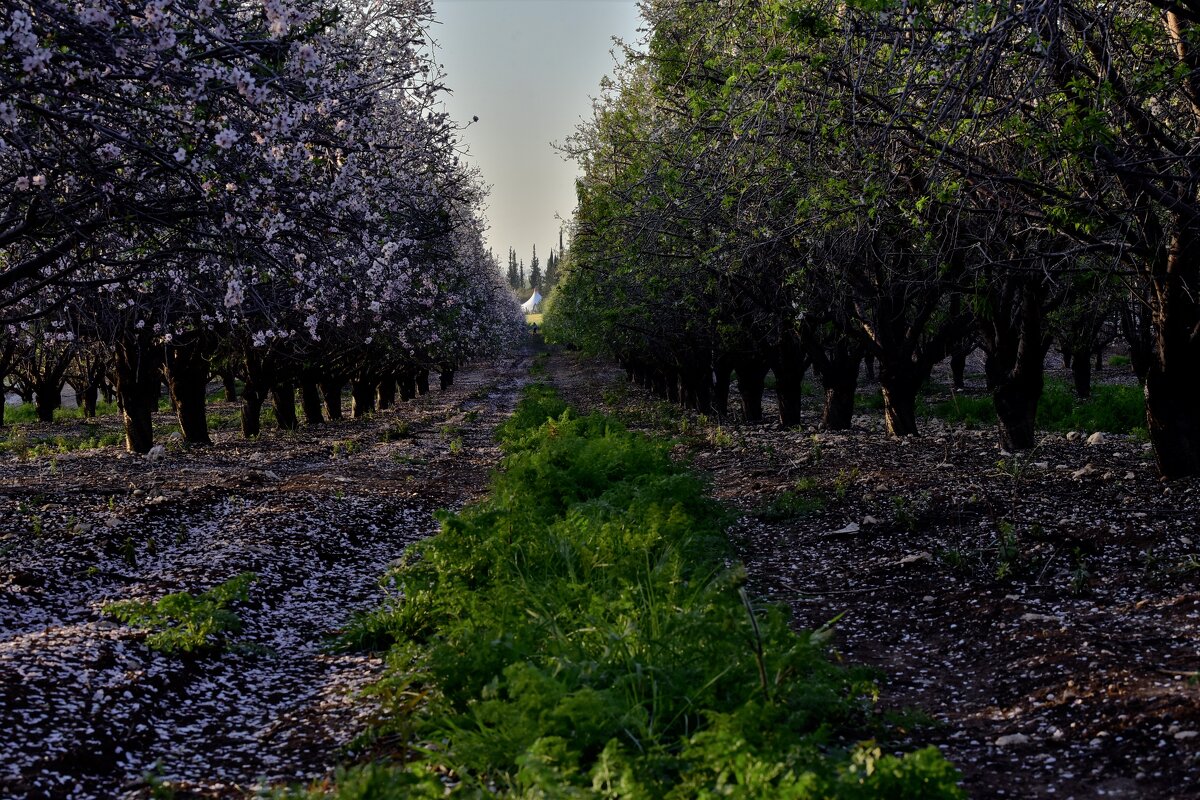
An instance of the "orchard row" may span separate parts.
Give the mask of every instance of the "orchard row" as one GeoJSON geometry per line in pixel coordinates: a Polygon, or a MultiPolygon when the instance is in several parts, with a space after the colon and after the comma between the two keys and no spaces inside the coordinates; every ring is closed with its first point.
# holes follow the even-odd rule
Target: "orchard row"
{"type": "Polygon", "coordinates": [[[5,374],[16,368],[50,405],[70,369],[86,395],[110,375],[124,412],[128,448],[144,453],[153,445],[150,418],[165,376],[189,442],[208,442],[203,405],[207,381],[218,368],[235,369],[245,381],[243,431],[257,433],[259,408],[267,396],[291,397],[297,386],[406,384],[433,368],[449,373],[463,359],[504,346],[520,329],[520,316],[492,255],[484,249],[480,178],[462,162],[457,128],[442,109],[443,80],[431,58],[429,1],[225,0],[83,0],[15,0],[0,18],[0,355],[5,374]]]}
{"type": "Polygon", "coordinates": [[[1088,359],[1116,335],[1123,338],[1146,393],[1147,427],[1163,476],[1200,475],[1200,154],[1200,16],[1189,4],[1084,0],[945,2],[798,0],[697,3],[684,0],[647,0],[647,48],[631,50],[569,147],[583,169],[573,240],[546,324],[547,335],[617,357],[644,383],[700,407],[723,410],[733,372],[753,414],[768,370],[775,373],[782,422],[798,422],[800,380],[810,365],[823,383],[827,428],[849,427],[862,360],[877,362],[888,431],[898,437],[917,433],[916,396],[936,363],[982,348],[1004,449],[1032,448],[1046,352],[1057,341],[1079,368],[1077,384],[1086,392],[1088,359]]]}

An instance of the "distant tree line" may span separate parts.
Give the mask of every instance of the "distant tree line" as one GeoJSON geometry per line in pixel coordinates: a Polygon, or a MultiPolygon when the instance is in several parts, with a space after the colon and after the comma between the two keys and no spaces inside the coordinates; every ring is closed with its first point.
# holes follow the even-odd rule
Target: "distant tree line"
{"type": "Polygon", "coordinates": [[[1031,449],[1047,351],[1056,343],[1072,361],[1080,393],[1088,392],[1092,356],[1119,335],[1145,388],[1148,432],[1163,476],[1200,475],[1200,153],[1200,11],[1194,3],[1085,0],[942,2],[795,0],[791,2],[650,0],[642,4],[648,31],[644,53],[627,48],[624,62],[568,148],[582,168],[575,218],[549,325],[552,336],[618,357],[634,377],[691,406],[725,412],[733,372],[749,417],[760,415],[763,378],[774,372],[782,423],[798,423],[802,378],[811,366],[825,392],[824,426],[849,427],[862,360],[876,364],[888,431],[897,437],[917,433],[916,396],[935,365],[949,357],[960,376],[966,353],[982,348],[1004,448],[1031,449]]]}
{"type": "Polygon", "coordinates": [[[524,289],[537,290],[543,295],[548,295],[558,283],[560,274],[561,255],[563,248],[563,239],[561,231],[557,250],[552,248],[543,268],[538,256],[536,245],[533,246],[527,276],[524,259],[518,259],[515,249],[509,247],[506,276],[507,283],[512,289],[520,291],[524,289]]]}

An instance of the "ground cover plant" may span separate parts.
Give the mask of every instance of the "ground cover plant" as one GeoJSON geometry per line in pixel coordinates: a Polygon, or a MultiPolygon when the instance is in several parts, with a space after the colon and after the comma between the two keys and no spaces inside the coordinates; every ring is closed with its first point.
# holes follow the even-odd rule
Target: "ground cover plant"
{"type": "Polygon", "coordinates": [[[794,634],[781,606],[756,606],[742,587],[744,572],[732,560],[722,531],[728,517],[706,496],[702,482],[670,459],[668,445],[626,430],[613,417],[576,415],[551,391],[534,385],[499,434],[505,457],[486,500],[442,519],[442,533],[416,546],[387,580],[396,598],[356,620],[345,638],[355,646],[390,647],[388,676],[375,688],[385,711],[375,736],[398,756],[396,767],[369,766],[343,773],[338,782],[341,797],[444,796],[444,775],[463,792],[547,796],[648,797],[960,797],[955,769],[932,748],[901,757],[884,754],[870,737],[885,730],[870,712],[877,688],[866,671],[835,665],[828,657],[829,628],[794,634]]]}
{"type": "Polygon", "coordinates": [[[112,603],[104,606],[104,612],[126,623],[149,631],[145,641],[150,648],[166,653],[199,653],[220,648],[226,644],[230,635],[238,633],[242,627],[242,619],[229,607],[234,603],[247,601],[250,587],[258,577],[253,573],[243,573],[197,595],[185,592],[171,593],[157,600],[131,600],[112,603]]]}

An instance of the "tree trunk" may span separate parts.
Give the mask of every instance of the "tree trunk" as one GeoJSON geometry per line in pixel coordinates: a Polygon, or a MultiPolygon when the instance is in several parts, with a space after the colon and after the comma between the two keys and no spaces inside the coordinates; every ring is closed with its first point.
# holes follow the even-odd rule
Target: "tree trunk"
{"type": "Polygon", "coordinates": [[[860,368],[863,358],[863,346],[845,335],[834,340],[812,348],[811,353],[824,393],[824,403],[821,426],[826,430],[849,430],[852,425],[860,368]]]}
{"type": "Polygon", "coordinates": [[[61,383],[57,386],[53,383],[39,383],[35,388],[35,409],[39,422],[52,422],[55,409],[61,408],[61,383]]]}
{"type": "Polygon", "coordinates": [[[1078,398],[1085,399],[1091,397],[1092,385],[1092,365],[1090,348],[1085,348],[1072,353],[1071,369],[1075,393],[1078,398]]]}
{"type": "Polygon", "coordinates": [[[952,377],[952,385],[955,390],[963,390],[965,387],[965,369],[967,358],[969,351],[965,351],[959,350],[952,354],[950,362],[952,377]]]}
{"type": "Polygon", "coordinates": [[[261,409],[267,393],[261,390],[248,379],[242,392],[241,427],[243,437],[249,439],[259,436],[261,431],[261,409]]]}
{"type": "Polygon", "coordinates": [[[316,381],[312,379],[302,379],[300,385],[302,411],[307,425],[311,427],[324,424],[322,409],[321,396],[316,381]]]}
{"type": "Polygon", "coordinates": [[[224,390],[224,398],[225,402],[234,403],[238,401],[238,395],[236,383],[236,376],[233,368],[228,366],[221,369],[218,373],[221,379],[224,390]]]}
{"type": "Polygon", "coordinates": [[[420,396],[426,396],[429,392],[429,370],[423,368],[416,373],[416,387],[420,396]]]}
{"type": "MultiPolygon", "coordinates": [[[[1029,279],[1019,287],[1019,306],[1012,311],[1008,323],[998,324],[999,316],[983,335],[989,340],[986,367],[989,382],[993,387],[993,400],[998,422],[999,446],[1010,452],[1032,449],[1036,443],[1036,415],[1044,384],[1044,360],[1052,341],[1045,333],[1043,311],[1047,287],[1037,279],[1029,279]]],[[[1081,359],[1078,352],[1072,352],[1073,369],[1078,368],[1080,361],[1088,363],[1090,352],[1084,351],[1081,359]]]]}
{"type": "Polygon", "coordinates": [[[82,406],[84,417],[90,419],[94,419],[97,415],[97,408],[99,392],[99,386],[93,382],[88,385],[84,390],[82,394],[82,406]]]}
{"type": "Polygon", "coordinates": [[[417,388],[415,376],[410,372],[406,371],[399,374],[397,383],[398,383],[399,394],[402,401],[410,401],[416,397],[417,388]]]}
{"type": "Polygon", "coordinates": [[[337,378],[329,378],[318,382],[324,403],[326,414],[331,422],[343,419],[342,406],[342,396],[344,381],[337,378]]]}
{"type": "Polygon", "coordinates": [[[916,397],[922,381],[915,366],[908,359],[898,359],[894,361],[881,359],[878,370],[879,381],[883,397],[885,426],[888,434],[893,437],[912,436],[919,434],[916,419],[916,397]]]}
{"type": "Polygon", "coordinates": [[[391,407],[395,402],[397,386],[395,375],[388,374],[379,384],[377,390],[377,400],[379,410],[385,410],[391,407]]]}
{"type": "Polygon", "coordinates": [[[210,445],[211,441],[208,430],[206,412],[206,397],[209,366],[202,343],[197,340],[184,339],[167,347],[165,354],[165,369],[169,388],[184,441],[199,445],[210,445]]]}
{"type": "Polygon", "coordinates": [[[299,429],[299,422],[296,411],[296,395],[294,382],[290,380],[282,380],[276,382],[271,389],[272,402],[276,417],[277,425],[280,430],[294,431],[299,429]]]}
{"type": "Polygon", "coordinates": [[[732,366],[727,359],[718,359],[715,368],[715,375],[712,405],[714,411],[721,417],[727,416],[729,412],[729,396],[732,372],[732,366]]]}
{"type": "Polygon", "coordinates": [[[1176,222],[1184,230],[1172,239],[1165,269],[1155,276],[1155,302],[1153,324],[1156,346],[1145,384],[1147,424],[1159,469],[1164,478],[1171,479],[1200,475],[1200,335],[1200,296],[1200,230],[1187,230],[1188,222],[1176,222]]]}
{"type": "Polygon", "coordinates": [[[267,356],[252,350],[247,350],[245,361],[245,383],[242,393],[242,434],[247,439],[261,435],[261,409],[274,383],[274,369],[267,356]]]}
{"type": "Polygon", "coordinates": [[[440,388],[444,391],[450,388],[453,384],[455,371],[452,365],[448,362],[443,362],[440,366],[440,388]]]}
{"type": "Polygon", "coordinates": [[[352,399],[352,418],[361,419],[374,412],[375,408],[375,385],[373,381],[367,380],[352,381],[351,387],[352,399]]]}
{"type": "Polygon", "coordinates": [[[776,350],[771,367],[776,379],[776,391],[780,425],[787,427],[799,426],[802,422],[801,405],[803,390],[803,379],[808,367],[808,362],[798,335],[790,331],[785,333],[776,350]]]}
{"type": "Polygon", "coordinates": [[[736,370],[739,394],[742,404],[744,421],[754,423],[761,422],[763,418],[762,401],[764,391],[765,379],[769,369],[765,362],[747,359],[736,363],[736,370]]]}
{"type": "Polygon", "coordinates": [[[157,400],[161,382],[159,353],[146,338],[139,337],[119,339],[114,349],[114,367],[117,393],[120,398],[128,452],[147,453],[153,446],[153,428],[152,415],[157,409],[157,400]]]}

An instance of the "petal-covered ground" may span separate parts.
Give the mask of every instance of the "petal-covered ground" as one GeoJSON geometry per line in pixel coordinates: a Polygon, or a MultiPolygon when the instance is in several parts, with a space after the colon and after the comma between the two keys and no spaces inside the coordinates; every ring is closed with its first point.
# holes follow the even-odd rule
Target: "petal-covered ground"
{"type": "MultiPolygon", "coordinates": [[[[0,462],[0,797],[109,797],[146,794],[148,776],[199,796],[235,796],[254,787],[323,776],[348,755],[345,748],[362,732],[373,706],[358,693],[382,668],[378,658],[334,653],[328,643],[353,612],[378,605],[385,593],[378,580],[410,543],[435,531],[434,510],[461,505],[479,494],[497,457],[491,433],[515,403],[524,378],[524,358],[472,366],[458,374],[455,385],[360,421],[349,420],[298,433],[271,432],[248,444],[232,431],[217,433],[212,448],[185,449],[166,435],[169,451],[160,461],[126,455],[113,448],[0,462]],[[146,648],[143,635],[100,612],[106,602],[201,591],[247,571],[258,574],[248,601],[237,608],[244,625],[233,646],[216,655],[164,655],[146,648]]],[[[61,425],[27,433],[31,436],[68,430],[61,425]]]]}

